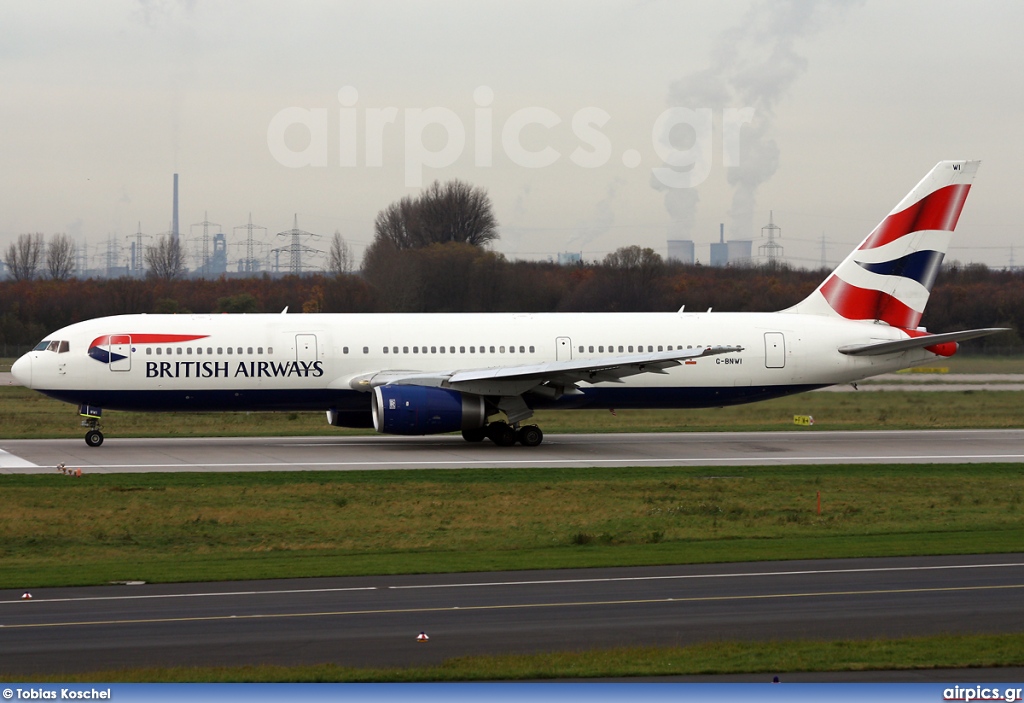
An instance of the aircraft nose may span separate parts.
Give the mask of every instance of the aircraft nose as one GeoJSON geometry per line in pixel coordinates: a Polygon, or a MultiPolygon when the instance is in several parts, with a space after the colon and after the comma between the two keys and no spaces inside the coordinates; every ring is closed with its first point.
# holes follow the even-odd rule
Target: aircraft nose
{"type": "Polygon", "coordinates": [[[11,368],[12,375],[19,384],[26,387],[31,388],[32,384],[32,361],[30,355],[26,354],[15,361],[11,368]]]}

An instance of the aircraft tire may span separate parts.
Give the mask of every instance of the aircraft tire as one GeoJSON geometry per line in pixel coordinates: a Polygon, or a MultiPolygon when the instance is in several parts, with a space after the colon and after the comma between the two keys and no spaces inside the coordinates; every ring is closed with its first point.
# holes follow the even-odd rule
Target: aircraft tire
{"type": "Polygon", "coordinates": [[[462,435],[465,441],[476,443],[483,441],[487,436],[487,432],[486,428],[477,428],[475,429],[463,430],[462,435]]]}
{"type": "Polygon", "coordinates": [[[517,438],[515,429],[504,422],[490,424],[487,429],[487,435],[496,446],[511,446],[515,444],[517,438]]]}
{"type": "Polygon", "coordinates": [[[103,433],[95,429],[90,431],[85,434],[85,441],[88,446],[93,447],[98,447],[103,444],[104,438],[103,433]]]}
{"type": "Polygon", "coordinates": [[[518,441],[524,446],[532,447],[539,446],[543,440],[543,432],[537,425],[528,425],[520,428],[517,434],[518,441]]]}

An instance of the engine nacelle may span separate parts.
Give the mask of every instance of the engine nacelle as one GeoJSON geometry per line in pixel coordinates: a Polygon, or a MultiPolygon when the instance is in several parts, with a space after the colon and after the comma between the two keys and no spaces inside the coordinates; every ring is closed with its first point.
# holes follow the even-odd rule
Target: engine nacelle
{"type": "Polygon", "coordinates": [[[387,385],[374,388],[372,411],[374,428],[381,433],[405,435],[424,435],[482,428],[486,421],[484,399],[480,396],[469,395],[443,388],[402,385],[387,385]]]}

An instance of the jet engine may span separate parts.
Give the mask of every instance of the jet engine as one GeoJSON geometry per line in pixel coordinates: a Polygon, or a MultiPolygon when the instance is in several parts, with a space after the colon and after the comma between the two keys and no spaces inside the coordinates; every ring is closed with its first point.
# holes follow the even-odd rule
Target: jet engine
{"type": "Polygon", "coordinates": [[[375,388],[373,394],[372,414],[374,428],[380,433],[404,435],[424,435],[482,428],[486,422],[485,400],[480,396],[470,395],[442,388],[407,385],[384,385],[375,388]]]}

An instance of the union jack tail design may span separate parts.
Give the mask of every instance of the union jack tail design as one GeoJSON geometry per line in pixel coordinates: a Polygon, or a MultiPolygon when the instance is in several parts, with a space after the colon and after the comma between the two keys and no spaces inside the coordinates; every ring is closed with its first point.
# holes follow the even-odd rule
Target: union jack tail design
{"type": "Polygon", "coordinates": [[[917,328],[980,161],[944,161],[937,164],[870,234],[810,296],[786,312],[835,316],[853,320],[880,321],[892,326],[911,330],[917,328]]]}

